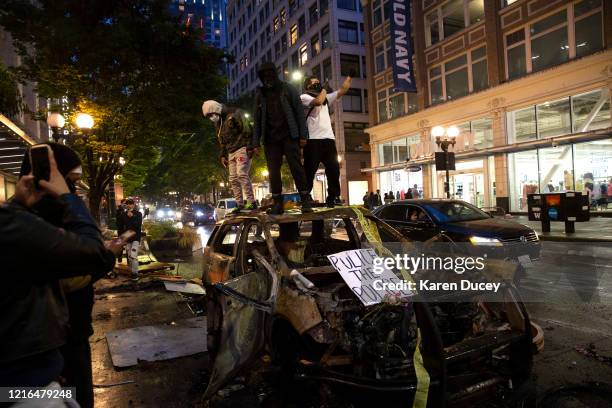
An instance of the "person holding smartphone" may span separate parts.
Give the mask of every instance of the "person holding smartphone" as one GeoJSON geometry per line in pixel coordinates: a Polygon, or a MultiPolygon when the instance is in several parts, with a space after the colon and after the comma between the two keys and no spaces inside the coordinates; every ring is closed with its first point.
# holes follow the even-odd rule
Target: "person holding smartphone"
{"type": "Polygon", "coordinates": [[[133,234],[127,241],[126,250],[127,254],[128,264],[130,268],[132,276],[132,280],[137,281],[139,278],[139,269],[138,254],[140,246],[140,242],[142,233],[142,213],[136,209],[134,200],[129,197],[126,201],[126,208],[122,216],[122,224],[125,232],[132,230],[133,234]]]}
{"type": "Polygon", "coordinates": [[[346,78],[342,86],[339,90],[330,93],[322,86],[317,76],[308,76],[303,83],[304,92],[300,97],[306,112],[306,123],[308,128],[309,140],[303,150],[304,165],[309,191],[312,191],[314,178],[320,163],[324,164],[328,187],[328,193],[326,201],[327,207],[333,208],[340,195],[340,170],[334,134],[330,116],[329,106],[333,104],[349,90],[352,80],[350,76],[346,78]]]}
{"type": "Polygon", "coordinates": [[[32,146],[31,170],[20,177],[13,199],[0,206],[0,262],[3,266],[3,283],[0,287],[0,381],[3,386],[24,386],[43,387],[58,379],[64,365],[64,359],[59,349],[65,344],[68,326],[68,311],[65,297],[61,288],[60,279],[85,275],[102,274],[111,270],[115,262],[115,254],[122,248],[120,243],[105,243],[95,222],[81,199],[72,192],[65,176],[59,171],[53,151],[48,145],[32,146]],[[62,210],[57,221],[61,225],[54,225],[31,210],[46,196],[57,200],[62,210]]]}

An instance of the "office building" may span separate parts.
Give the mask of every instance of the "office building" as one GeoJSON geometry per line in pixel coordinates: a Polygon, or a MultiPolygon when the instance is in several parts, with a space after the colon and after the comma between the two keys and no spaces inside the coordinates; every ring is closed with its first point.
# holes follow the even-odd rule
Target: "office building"
{"type": "MultiPolygon", "coordinates": [[[[352,72],[356,74],[350,90],[334,108],[332,115],[341,172],[341,194],[343,199],[352,204],[360,203],[365,192],[369,190],[368,182],[369,174],[362,173],[360,169],[370,167],[370,158],[368,138],[364,131],[368,124],[365,58],[365,35],[360,1],[354,0],[229,0],[228,5],[228,23],[229,51],[235,58],[235,63],[229,66],[229,96],[233,100],[252,95],[259,83],[256,70],[264,61],[274,61],[282,78],[301,88],[303,75],[315,75],[335,89],[339,88],[347,75],[352,72]]],[[[325,173],[321,170],[317,173],[313,189],[313,197],[322,202],[327,195],[325,173]]]]}
{"type": "Polygon", "coordinates": [[[364,3],[366,32],[372,33],[368,38],[368,88],[370,92],[370,138],[372,166],[364,171],[372,174],[373,183],[383,191],[401,192],[416,184],[425,197],[443,197],[445,174],[436,170],[433,154],[437,149],[431,130],[434,126],[456,126],[461,131],[455,143],[456,169],[450,173],[450,194],[481,207],[500,207],[513,212],[526,212],[527,193],[575,190],[591,194],[592,211],[605,210],[612,197],[612,148],[610,109],[610,94],[612,83],[612,2],[598,0],[411,0],[416,93],[396,93],[393,89],[391,37],[389,31],[390,1],[368,0],[364,3]]]}
{"type": "Polygon", "coordinates": [[[203,40],[212,46],[221,49],[225,49],[227,45],[226,0],[173,0],[171,7],[171,12],[179,17],[182,23],[188,26],[196,27],[203,31],[203,40]]]}

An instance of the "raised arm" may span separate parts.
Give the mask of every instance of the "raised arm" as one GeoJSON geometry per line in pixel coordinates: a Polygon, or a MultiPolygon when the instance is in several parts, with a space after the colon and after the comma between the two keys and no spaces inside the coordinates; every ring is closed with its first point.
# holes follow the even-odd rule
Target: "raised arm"
{"type": "Polygon", "coordinates": [[[341,87],[337,92],[338,92],[338,98],[342,97],[349,90],[351,85],[352,79],[350,76],[347,76],[341,87]]]}

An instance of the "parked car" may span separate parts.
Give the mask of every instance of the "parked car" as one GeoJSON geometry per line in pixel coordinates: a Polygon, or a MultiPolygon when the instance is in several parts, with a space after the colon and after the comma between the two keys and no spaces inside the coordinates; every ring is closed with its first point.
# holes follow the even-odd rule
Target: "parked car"
{"type": "Polygon", "coordinates": [[[192,223],[197,226],[197,225],[216,223],[215,209],[212,205],[205,203],[195,203],[184,207],[181,212],[181,221],[183,224],[192,223]]]}
{"type": "MultiPolygon", "coordinates": [[[[509,388],[518,389],[529,377],[535,347],[534,332],[543,342],[542,331],[529,321],[529,315],[512,284],[505,284],[496,301],[490,303],[477,295],[466,301],[453,301],[454,294],[439,301],[434,298],[416,298],[408,303],[387,301],[366,307],[348,286],[326,256],[353,249],[372,248],[383,251],[377,241],[399,244],[404,254],[414,250],[413,244],[387,224],[358,207],[318,210],[306,214],[298,212],[276,216],[257,213],[222,219],[217,223],[204,251],[204,271],[202,279],[206,288],[207,342],[212,371],[204,399],[210,398],[234,376],[244,369],[264,350],[290,375],[298,379],[309,379],[370,392],[383,392],[385,403],[397,399],[405,406],[411,406],[418,384],[413,357],[417,346],[429,375],[428,407],[483,399],[509,388]],[[417,345],[417,326],[421,337],[421,347],[417,345]]],[[[416,273],[413,278],[417,280],[427,276],[416,273]]],[[[517,266],[506,262],[505,266],[517,266]]]]}
{"type": "Polygon", "coordinates": [[[396,229],[407,238],[414,241],[426,241],[442,234],[449,241],[455,244],[462,251],[474,253],[486,251],[489,256],[517,259],[524,256],[530,256],[528,261],[539,259],[541,246],[538,235],[532,228],[510,220],[495,218],[474,206],[461,200],[439,199],[410,199],[393,202],[379,207],[372,211],[374,215],[396,229]]]}
{"type": "Polygon", "coordinates": [[[219,220],[225,217],[225,215],[233,209],[237,207],[237,203],[234,198],[223,198],[218,200],[216,206],[214,210],[216,219],[219,220]]]}

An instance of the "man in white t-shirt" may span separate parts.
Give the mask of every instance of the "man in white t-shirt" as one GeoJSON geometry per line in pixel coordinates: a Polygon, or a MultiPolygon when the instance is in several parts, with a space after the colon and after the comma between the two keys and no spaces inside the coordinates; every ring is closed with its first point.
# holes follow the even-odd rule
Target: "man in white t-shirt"
{"type": "Polygon", "coordinates": [[[352,78],[348,76],[339,90],[329,93],[322,87],[318,77],[310,76],[304,80],[304,92],[301,96],[301,101],[305,108],[306,122],[309,134],[309,140],[303,151],[305,172],[309,185],[309,190],[312,190],[314,177],[320,163],[324,164],[328,186],[328,195],[326,201],[328,207],[333,208],[336,201],[340,195],[340,176],[338,158],[335,142],[335,137],[330,119],[329,106],[344,95],[349,90],[352,78]]]}

